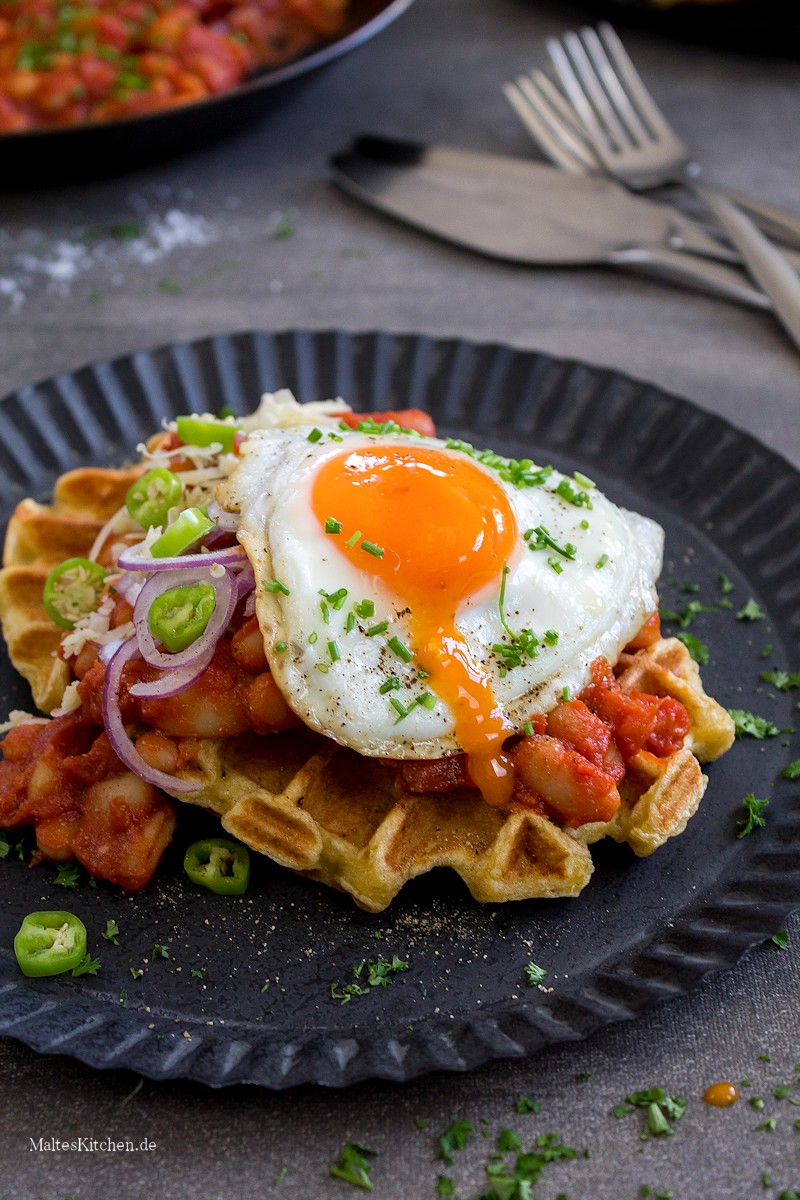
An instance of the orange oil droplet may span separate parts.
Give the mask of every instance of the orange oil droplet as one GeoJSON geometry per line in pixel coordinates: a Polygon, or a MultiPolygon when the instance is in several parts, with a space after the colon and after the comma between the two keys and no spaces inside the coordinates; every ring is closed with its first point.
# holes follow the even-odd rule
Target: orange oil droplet
{"type": "Polygon", "coordinates": [[[738,1100],[739,1094],[738,1088],[732,1083],[725,1081],[719,1081],[709,1086],[704,1093],[704,1099],[707,1104],[714,1107],[728,1107],[734,1104],[738,1100]]]}

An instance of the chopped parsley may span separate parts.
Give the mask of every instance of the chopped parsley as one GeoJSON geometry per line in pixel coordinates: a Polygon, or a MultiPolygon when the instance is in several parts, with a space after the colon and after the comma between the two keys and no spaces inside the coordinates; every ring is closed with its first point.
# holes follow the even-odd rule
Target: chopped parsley
{"type": "Polygon", "coordinates": [[[83,958],[72,970],[71,974],[75,977],[79,977],[85,975],[97,975],[101,967],[101,963],[99,959],[93,958],[87,953],[83,958]]]}
{"type": "Polygon", "coordinates": [[[777,736],[780,732],[779,728],[770,721],[747,710],[730,709],[729,714],[734,721],[736,737],[750,736],[756,739],[761,740],[767,737],[777,736]]]}
{"type": "Polygon", "coordinates": [[[623,1101],[611,1110],[611,1115],[620,1119],[639,1107],[647,1110],[646,1123],[640,1135],[641,1140],[645,1140],[650,1136],[670,1136],[674,1131],[671,1123],[681,1118],[686,1110],[687,1100],[680,1095],[670,1096],[661,1086],[630,1093],[623,1101]]]}
{"type": "Polygon", "coordinates": [[[76,863],[58,864],[55,877],[52,881],[53,885],[61,886],[70,889],[78,889],[80,881],[80,868],[76,863]]]}
{"type": "Polygon", "coordinates": [[[154,961],[156,958],[169,959],[170,957],[170,952],[166,946],[155,942],[151,956],[154,961]]]}
{"type": "Polygon", "coordinates": [[[782,777],[791,780],[795,780],[800,779],[800,759],[797,759],[785,766],[780,773],[782,777]]]}
{"type": "MultiPolygon", "coordinates": [[[[788,948],[790,941],[790,936],[787,930],[779,930],[771,937],[770,941],[783,950],[788,948]]],[[[787,1090],[786,1095],[790,1094],[787,1090]]],[[[780,1099],[784,1097],[776,1097],[780,1099]]]]}
{"type": "Polygon", "coordinates": [[[100,935],[107,941],[115,945],[119,945],[118,935],[120,934],[120,930],[116,921],[112,919],[107,919],[105,931],[100,935]]]}
{"type": "Polygon", "coordinates": [[[530,961],[524,968],[524,975],[526,983],[529,987],[539,986],[547,976],[548,972],[544,969],[530,961]]]}
{"type": "Polygon", "coordinates": [[[695,636],[687,632],[679,632],[676,636],[686,647],[692,659],[700,665],[706,665],[709,661],[709,649],[707,645],[695,636]]]}
{"type": "Polygon", "coordinates": [[[369,1159],[375,1156],[376,1152],[356,1142],[347,1141],[340,1154],[335,1164],[330,1166],[329,1173],[332,1177],[338,1178],[369,1191],[374,1191],[373,1183],[371,1179],[371,1164],[369,1159]]]}
{"type": "Polygon", "coordinates": [[[718,583],[720,594],[724,596],[728,595],[733,591],[735,586],[730,578],[725,573],[718,573],[718,583]]]}
{"type": "Polygon", "coordinates": [[[791,689],[800,688],[800,672],[788,673],[782,670],[776,669],[772,669],[774,670],[762,672],[760,678],[765,681],[772,684],[778,691],[784,692],[791,689]]]}
{"type": "Polygon", "coordinates": [[[537,1114],[541,1111],[541,1103],[526,1096],[520,1096],[517,1101],[516,1106],[516,1112],[521,1115],[530,1113],[537,1114]]]}
{"type": "Polygon", "coordinates": [[[755,600],[751,596],[736,615],[736,619],[742,621],[755,621],[765,619],[765,614],[755,600]]]}
{"type": "Polygon", "coordinates": [[[660,615],[662,619],[679,624],[680,628],[685,630],[698,615],[703,612],[711,612],[715,611],[714,606],[705,605],[698,601],[689,601],[684,607],[680,613],[667,609],[662,610],[660,615]]]}
{"type": "Polygon", "coordinates": [[[450,1125],[439,1137],[439,1155],[447,1165],[452,1165],[454,1161],[454,1152],[463,1150],[468,1143],[473,1130],[472,1122],[468,1120],[461,1120],[450,1125]]]}
{"type": "Polygon", "coordinates": [[[140,979],[144,975],[143,969],[137,968],[133,966],[130,966],[130,972],[133,979],[136,980],[140,979]]]}
{"type": "Polygon", "coordinates": [[[437,1177],[436,1188],[436,1196],[447,1199],[456,1197],[455,1186],[451,1178],[440,1173],[437,1177]]]}
{"type": "Polygon", "coordinates": [[[348,1003],[352,997],[368,995],[371,988],[388,986],[395,975],[408,969],[409,963],[395,955],[389,960],[381,956],[376,960],[362,960],[352,968],[353,982],[343,985],[331,984],[331,997],[343,1004],[348,1003]]]}
{"type": "Polygon", "coordinates": [[[490,1154],[484,1170],[492,1188],[482,1196],[482,1200],[533,1200],[532,1185],[538,1182],[545,1167],[551,1162],[577,1159],[578,1151],[559,1142],[557,1134],[551,1133],[537,1137],[532,1150],[520,1154],[511,1148],[507,1152],[518,1154],[512,1167],[504,1160],[501,1145],[515,1146],[514,1138],[507,1136],[513,1131],[501,1131],[498,1140],[498,1149],[490,1154]]]}
{"type": "Polygon", "coordinates": [[[204,977],[204,968],[191,968],[191,978],[194,978],[202,980],[204,977]]]}
{"type": "Polygon", "coordinates": [[[765,826],[766,820],[760,815],[769,803],[768,799],[761,800],[756,798],[753,793],[749,793],[742,802],[747,814],[738,821],[739,832],[736,837],[740,839],[750,834],[755,828],[765,826]]]}

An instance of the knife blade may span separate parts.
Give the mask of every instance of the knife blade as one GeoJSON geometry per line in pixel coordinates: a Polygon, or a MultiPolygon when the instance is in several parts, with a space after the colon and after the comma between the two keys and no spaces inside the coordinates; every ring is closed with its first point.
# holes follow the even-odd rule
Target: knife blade
{"type": "MultiPolygon", "coordinates": [[[[544,164],[501,156],[366,136],[331,160],[334,182],[348,194],[423,231],[489,257],[527,265],[587,265],[601,263],[636,270],[762,309],[770,308],[768,297],[748,285],[743,275],[734,268],[670,248],[670,239],[676,236],[676,218],[669,209],[633,195],[603,177],[573,177],[544,164]]],[[[700,245],[717,242],[687,218],[678,217],[678,230],[687,229],[700,245]]]]}

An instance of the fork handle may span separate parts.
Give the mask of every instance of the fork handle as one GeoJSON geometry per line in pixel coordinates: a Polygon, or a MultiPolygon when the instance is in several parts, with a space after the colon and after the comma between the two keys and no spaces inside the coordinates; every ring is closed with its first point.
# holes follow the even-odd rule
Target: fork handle
{"type": "MultiPolygon", "coordinates": [[[[800,216],[789,211],[772,205],[715,183],[710,185],[703,180],[702,185],[706,192],[711,191],[723,197],[745,211],[765,233],[776,240],[796,249],[800,247],[800,216]]],[[[693,179],[688,181],[691,188],[701,181],[693,179]]]]}
{"type": "Polygon", "coordinates": [[[693,256],[683,251],[676,251],[657,244],[651,244],[610,251],[607,261],[612,264],[663,280],[679,286],[692,288],[732,302],[737,302],[749,307],[769,311],[772,307],[771,301],[764,293],[749,286],[740,271],[723,264],[693,256]]]}

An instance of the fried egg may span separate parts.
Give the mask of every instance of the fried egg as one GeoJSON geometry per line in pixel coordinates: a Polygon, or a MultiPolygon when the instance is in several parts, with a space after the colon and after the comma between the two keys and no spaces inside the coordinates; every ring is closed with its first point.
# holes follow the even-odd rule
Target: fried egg
{"type": "Polygon", "coordinates": [[[615,506],[588,479],[476,452],[464,444],[404,433],[344,431],[326,417],[318,427],[253,431],[246,440],[239,465],[217,495],[224,508],[240,513],[238,534],[256,576],[256,609],[271,670],[288,704],[306,725],[365,755],[393,758],[434,758],[465,750],[473,782],[498,803],[507,798],[513,783],[502,749],[504,740],[587,684],[591,661],[601,654],[613,662],[657,606],[655,586],[661,563],[663,532],[653,521],[615,506]]]}

